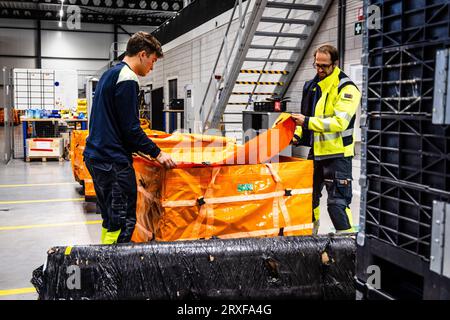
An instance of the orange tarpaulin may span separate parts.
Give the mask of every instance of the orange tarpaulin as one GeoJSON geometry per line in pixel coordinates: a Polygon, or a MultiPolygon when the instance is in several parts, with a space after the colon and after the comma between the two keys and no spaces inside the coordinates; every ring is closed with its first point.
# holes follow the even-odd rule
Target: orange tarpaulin
{"type": "MultiPolygon", "coordinates": [[[[149,130],[145,130],[148,136],[164,151],[170,154],[176,163],[178,168],[205,166],[214,166],[240,164],[255,164],[265,162],[277,156],[281,150],[287,147],[292,140],[295,127],[295,122],[289,114],[282,113],[275,123],[272,129],[266,131],[249,141],[244,145],[240,145],[236,144],[235,139],[218,136],[203,135],[197,134],[184,134],[180,133],[170,134],[149,130]]],[[[148,164],[158,166],[156,162],[148,164]]]]}
{"type": "Polygon", "coordinates": [[[312,176],[313,172],[312,161],[281,157],[281,162],[264,164],[190,168],[166,170],[149,165],[148,160],[137,157],[134,162],[138,184],[137,223],[132,240],[136,242],[145,242],[154,239],[162,241],[187,240],[213,237],[228,238],[267,236],[275,236],[281,233],[285,235],[312,235],[312,176]]]}
{"type": "Polygon", "coordinates": [[[153,239],[164,241],[183,240],[216,237],[243,237],[287,235],[310,235],[312,231],[312,178],[313,170],[312,161],[303,160],[287,157],[277,158],[278,152],[288,146],[293,136],[295,124],[290,115],[282,114],[273,128],[242,146],[222,140],[215,141],[221,137],[209,137],[212,143],[217,143],[216,148],[208,149],[208,145],[196,148],[191,145],[193,141],[205,143],[205,136],[194,137],[189,135],[180,137],[182,145],[171,146],[163,142],[173,139],[175,135],[154,141],[174,158],[183,162],[178,168],[170,170],[161,169],[156,162],[136,156],[133,163],[136,173],[138,187],[137,222],[132,241],[143,242],[153,239]]]}
{"type": "MultiPolygon", "coordinates": [[[[310,235],[312,231],[312,178],[313,170],[312,161],[303,160],[287,157],[278,157],[279,152],[288,146],[293,136],[295,123],[289,114],[281,114],[273,128],[261,134],[244,145],[237,145],[234,139],[217,136],[178,133],[172,134],[144,129],[147,135],[164,151],[171,155],[178,165],[177,169],[165,170],[156,161],[149,158],[134,155],[133,163],[136,173],[138,190],[136,227],[132,238],[133,242],[145,242],[154,239],[161,241],[183,240],[216,237],[249,237],[285,235],[310,235]]],[[[82,159],[87,131],[78,133],[77,144],[74,153],[79,153],[78,157],[74,155],[72,163],[74,170],[80,179],[89,175],[82,159]]]]}
{"type": "Polygon", "coordinates": [[[83,158],[83,154],[86,142],[86,138],[88,134],[88,130],[73,130],[71,133],[70,156],[73,174],[76,181],[80,182],[84,185],[84,189],[85,197],[95,197],[95,192],[92,179],[84,163],[83,158]]]}

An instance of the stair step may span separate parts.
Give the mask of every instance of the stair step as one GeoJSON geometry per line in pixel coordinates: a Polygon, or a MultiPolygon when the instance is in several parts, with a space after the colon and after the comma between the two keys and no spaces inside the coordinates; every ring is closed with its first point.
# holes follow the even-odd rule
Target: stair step
{"type": "Polygon", "coordinates": [[[297,60],[289,59],[285,59],[267,58],[252,58],[248,57],[244,59],[246,60],[244,61],[262,62],[271,62],[288,63],[292,63],[296,61],[297,60]]]}
{"type": "Polygon", "coordinates": [[[303,48],[298,47],[286,46],[278,46],[260,45],[250,45],[249,49],[255,49],[274,50],[280,50],[295,51],[299,51],[303,48]]]}
{"type": "Polygon", "coordinates": [[[282,82],[263,81],[236,81],[236,84],[247,85],[277,85],[281,86],[285,84],[282,82]]]}
{"type": "Polygon", "coordinates": [[[254,35],[257,36],[276,37],[285,37],[296,38],[307,39],[308,37],[308,35],[307,34],[297,33],[291,33],[275,32],[257,31],[256,31],[254,35]]]}
{"type": "Polygon", "coordinates": [[[295,3],[284,3],[272,1],[268,1],[270,2],[267,2],[266,7],[273,8],[288,9],[301,10],[316,11],[314,12],[320,11],[322,10],[322,6],[318,5],[305,4],[295,3]]]}
{"type": "Polygon", "coordinates": [[[257,92],[251,93],[253,92],[232,92],[233,95],[275,95],[275,93],[271,93],[257,92]]]}
{"type": "Polygon", "coordinates": [[[311,26],[315,24],[314,20],[298,19],[292,19],[286,18],[288,19],[282,18],[266,17],[262,17],[260,21],[262,22],[277,23],[296,24],[306,25],[311,26]]]}
{"type": "Polygon", "coordinates": [[[243,73],[264,74],[283,74],[285,75],[289,73],[288,71],[284,70],[253,70],[243,69],[239,71],[241,72],[239,73],[243,73]]]}

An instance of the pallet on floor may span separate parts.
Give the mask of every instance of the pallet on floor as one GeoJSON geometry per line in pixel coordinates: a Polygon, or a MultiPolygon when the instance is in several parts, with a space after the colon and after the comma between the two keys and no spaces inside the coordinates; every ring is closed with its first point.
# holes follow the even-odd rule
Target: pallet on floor
{"type": "Polygon", "coordinates": [[[431,271],[430,266],[430,260],[424,257],[370,236],[366,236],[363,246],[358,244],[357,249],[357,258],[355,284],[357,291],[357,300],[427,300],[446,300],[450,299],[450,279],[431,271]]]}
{"type": "Polygon", "coordinates": [[[34,156],[32,157],[26,157],[26,162],[31,162],[33,160],[39,160],[43,162],[47,162],[48,159],[55,160],[59,160],[57,161],[61,162],[65,161],[64,157],[53,157],[49,156],[45,157],[40,157],[34,156]]]}

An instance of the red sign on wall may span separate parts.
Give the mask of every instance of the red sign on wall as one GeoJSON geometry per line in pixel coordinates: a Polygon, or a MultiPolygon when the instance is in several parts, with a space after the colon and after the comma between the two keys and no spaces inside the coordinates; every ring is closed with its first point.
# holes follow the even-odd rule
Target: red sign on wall
{"type": "Polygon", "coordinates": [[[364,12],[363,7],[359,8],[358,9],[358,18],[357,16],[358,21],[363,21],[364,19],[364,12]]]}

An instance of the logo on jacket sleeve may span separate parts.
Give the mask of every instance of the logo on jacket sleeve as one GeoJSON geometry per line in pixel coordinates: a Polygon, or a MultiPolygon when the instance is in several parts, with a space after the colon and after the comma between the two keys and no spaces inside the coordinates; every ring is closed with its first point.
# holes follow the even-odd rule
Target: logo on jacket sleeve
{"type": "Polygon", "coordinates": [[[345,93],[344,95],[344,99],[353,99],[353,95],[348,93],[345,93]]]}

